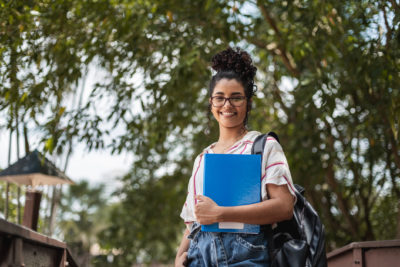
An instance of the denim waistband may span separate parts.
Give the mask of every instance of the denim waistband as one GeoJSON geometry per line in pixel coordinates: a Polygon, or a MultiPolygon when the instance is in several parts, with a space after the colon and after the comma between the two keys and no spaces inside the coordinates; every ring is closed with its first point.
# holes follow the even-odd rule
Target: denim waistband
{"type": "MultiPolygon", "coordinates": [[[[190,232],[190,233],[187,238],[189,239],[193,239],[196,235],[197,233],[201,231],[201,224],[197,223],[199,222],[194,222],[191,227],[190,232]]],[[[261,225],[260,228],[260,234],[268,233],[268,231],[271,231],[271,225],[261,225]]]]}
{"type": "Polygon", "coordinates": [[[198,222],[194,222],[191,227],[190,233],[187,238],[189,239],[193,239],[196,234],[201,230],[201,226],[198,222]]]}

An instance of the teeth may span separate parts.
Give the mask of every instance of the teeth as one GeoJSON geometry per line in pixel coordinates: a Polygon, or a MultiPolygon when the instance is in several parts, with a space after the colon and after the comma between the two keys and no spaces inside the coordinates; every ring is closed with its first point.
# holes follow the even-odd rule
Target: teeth
{"type": "Polygon", "coordinates": [[[236,113],[225,112],[221,112],[222,115],[230,116],[235,114],[236,113]]]}

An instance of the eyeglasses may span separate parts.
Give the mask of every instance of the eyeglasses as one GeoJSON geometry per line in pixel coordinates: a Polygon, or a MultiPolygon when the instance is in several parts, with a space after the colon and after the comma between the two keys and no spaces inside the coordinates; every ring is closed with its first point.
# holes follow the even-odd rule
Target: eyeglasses
{"type": "Polygon", "coordinates": [[[240,107],[245,101],[246,97],[244,96],[235,96],[228,98],[226,98],[222,96],[215,96],[211,97],[211,102],[214,107],[221,107],[225,105],[226,101],[229,101],[230,104],[235,107],[240,107]]]}

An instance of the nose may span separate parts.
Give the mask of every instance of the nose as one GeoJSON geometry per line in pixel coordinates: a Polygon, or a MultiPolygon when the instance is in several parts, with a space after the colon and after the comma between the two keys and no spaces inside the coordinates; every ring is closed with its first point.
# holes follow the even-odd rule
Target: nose
{"type": "Polygon", "coordinates": [[[226,100],[225,98],[225,102],[223,106],[222,107],[226,106],[224,105],[228,105],[232,107],[233,107],[233,106],[230,101],[231,100],[227,98],[226,100]]]}

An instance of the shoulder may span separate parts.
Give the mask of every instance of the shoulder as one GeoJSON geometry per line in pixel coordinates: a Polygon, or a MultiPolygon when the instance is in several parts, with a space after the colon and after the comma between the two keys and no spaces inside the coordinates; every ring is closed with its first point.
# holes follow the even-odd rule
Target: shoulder
{"type": "Polygon", "coordinates": [[[282,150],[282,147],[281,144],[276,140],[277,139],[271,136],[266,136],[265,150],[269,149],[273,149],[273,148],[282,150]]]}
{"type": "Polygon", "coordinates": [[[195,164],[199,162],[204,155],[205,153],[203,150],[201,153],[197,155],[194,161],[195,164]]]}
{"type": "Polygon", "coordinates": [[[264,161],[269,163],[274,162],[285,162],[286,160],[285,154],[280,144],[274,137],[268,136],[265,145],[264,149],[263,156],[264,161]]]}
{"type": "Polygon", "coordinates": [[[272,146],[277,146],[275,145],[281,146],[280,144],[275,137],[271,136],[266,136],[266,147],[267,145],[272,146]]]}
{"type": "Polygon", "coordinates": [[[211,144],[202,150],[196,157],[194,161],[196,163],[197,163],[203,158],[205,154],[209,153],[211,148],[215,143],[211,144]]]}
{"type": "Polygon", "coordinates": [[[281,145],[276,138],[270,135],[265,135],[265,139],[264,153],[262,154],[267,155],[269,155],[277,153],[283,153],[283,150],[281,145]]]}

